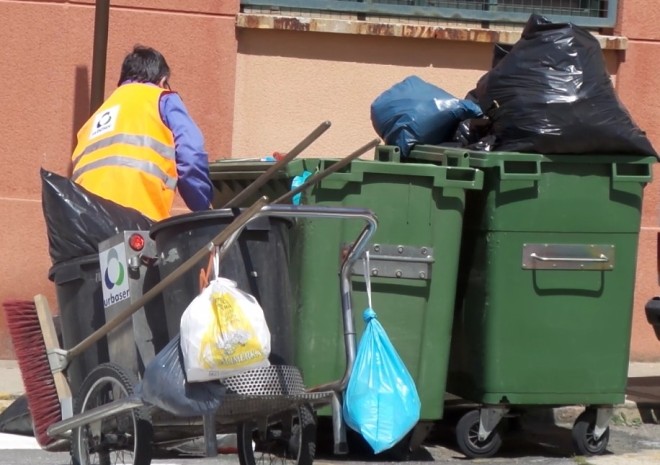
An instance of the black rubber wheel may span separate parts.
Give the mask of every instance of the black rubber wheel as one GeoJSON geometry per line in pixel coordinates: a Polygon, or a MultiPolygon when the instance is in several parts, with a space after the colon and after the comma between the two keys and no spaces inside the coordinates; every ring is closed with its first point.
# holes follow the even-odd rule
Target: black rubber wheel
{"type": "Polygon", "coordinates": [[[300,406],[289,415],[284,416],[282,420],[269,425],[265,435],[257,430],[253,423],[244,423],[238,426],[237,439],[238,454],[240,465],[258,465],[275,463],[297,465],[311,465],[314,460],[316,449],[316,420],[314,412],[311,406],[305,404],[300,406]]]}
{"type": "MultiPolygon", "coordinates": [[[[152,457],[152,440],[153,430],[147,414],[141,409],[133,409],[75,429],[72,436],[72,457],[73,465],[109,465],[119,463],[138,465],[150,465],[152,457]]],[[[117,364],[108,363],[100,365],[90,372],[82,384],[78,394],[74,400],[74,413],[78,414],[99,406],[130,396],[136,383],[134,377],[117,364]]]]}
{"type": "Polygon", "coordinates": [[[601,455],[605,452],[608,444],[610,431],[609,426],[597,441],[594,439],[594,434],[597,412],[591,409],[587,409],[575,421],[572,431],[572,440],[574,449],[578,455],[587,456],[601,455]]]}
{"type": "Polygon", "coordinates": [[[478,410],[471,410],[460,418],[456,427],[456,437],[458,446],[461,452],[469,458],[484,458],[491,457],[498,452],[502,444],[502,440],[498,425],[486,440],[480,441],[478,437],[480,413],[478,410]]]}

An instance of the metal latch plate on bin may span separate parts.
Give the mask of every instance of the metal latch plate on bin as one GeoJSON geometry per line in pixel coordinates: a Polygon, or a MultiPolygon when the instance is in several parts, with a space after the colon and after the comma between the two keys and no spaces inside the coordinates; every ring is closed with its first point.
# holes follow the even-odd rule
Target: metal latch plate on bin
{"type": "Polygon", "coordinates": [[[533,270],[593,270],[610,271],[615,267],[615,246],[599,244],[546,244],[524,244],[522,255],[522,268],[533,270]]]}
{"type": "MultiPolygon", "coordinates": [[[[383,277],[407,279],[416,279],[431,280],[432,266],[434,260],[433,247],[385,244],[373,244],[369,249],[369,259],[370,275],[374,277],[383,277]]],[[[354,265],[352,271],[353,275],[364,276],[364,260],[358,260],[354,265]]],[[[348,245],[343,250],[348,252],[348,245]]]]}

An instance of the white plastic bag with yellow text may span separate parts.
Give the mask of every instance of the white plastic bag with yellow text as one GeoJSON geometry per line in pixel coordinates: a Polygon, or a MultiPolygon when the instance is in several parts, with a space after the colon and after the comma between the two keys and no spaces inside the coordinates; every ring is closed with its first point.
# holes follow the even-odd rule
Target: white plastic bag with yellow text
{"type": "Polygon", "coordinates": [[[182,317],[180,325],[181,346],[186,374],[187,382],[195,382],[226,378],[248,370],[269,365],[270,343],[270,333],[261,307],[254,297],[238,289],[235,282],[224,278],[215,278],[187,308],[182,317]]]}

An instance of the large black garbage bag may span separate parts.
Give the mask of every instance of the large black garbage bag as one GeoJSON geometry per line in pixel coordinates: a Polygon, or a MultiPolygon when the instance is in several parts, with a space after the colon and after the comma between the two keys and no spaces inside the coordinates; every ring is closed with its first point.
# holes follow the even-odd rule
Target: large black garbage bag
{"type": "Polygon", "coordinates": [[[181,417],[193,417],[215,412],[221,404],[227,389],[217,381],[187,383],[182,361],[182,354],[180,348],[180,338],[177,334],[156,356],[146,367],[142,381],[137,387],[136,392],[144,402],[181,417]]]}
{"type": "Polygon", "coordinates": [[[497,64],[479,80],[476,91],[470,92],[493,123],[492,133],[496,136],[495,150],[556,154],[607,153],[618,154],[657,155],[644,133],[636,125],[618,98],[607,71],[599,43],[588,31],[569,23],[552,23],[540,15],[532,15],[525,27],[521,39],[509,50],[497,48],[492,61],[497,64]]]}
{"type": "Polygon", "coordinates": [[[47,229],[51,261],[55,264],[71,259],[98,253],[98,243],[124,230],[149,230],[153,222],[134,209],[127,208],[93,194],[69,179],[43,169],[41,169],[42,187],[42,206],[47,229]]]}
{"type": "Polygon", "coordinates": [[[464,119],[482,116],[482,110],[473,102],[456,98],[442,89],[415,76],[410,76],[390,88],[377,97],[371,105],[371,121],[376,132],[386,143],[400,147],[402,156],[407,157],[413,146],[417,144],[438,144],[451,140],[459,123],[464,119]]]}

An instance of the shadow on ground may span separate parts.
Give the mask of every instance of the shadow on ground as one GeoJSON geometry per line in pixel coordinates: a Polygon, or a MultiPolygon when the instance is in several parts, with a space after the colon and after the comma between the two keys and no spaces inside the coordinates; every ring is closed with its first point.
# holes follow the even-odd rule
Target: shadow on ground
{"type": "Polygon", "coordinates": [[[643,423],[660,423],[660,376],[648,376],[646,377],[639,377],[629,378],[626,392],[628,399],[636,403],[643,423]]]}
{"type": "MultiPolygon", "coordinates": [[[[537,409],[521,416],[502,420],[501,433],[503,437],[503,445],[495,457],[501,459],[550,458],[570,458],[575,456],[572,443],[570,426],[559,426],[554,424],[554,417],[551,409],[537,409]]],[[[458,449],[455,438],[455,424],[466,410],[447,411],[444,419],[435,424],[421,449],[406,457],[400,451],[373,455],[367,445],[351,434],[348,439],[351,452],[348,456],[332,456],[332,437],[330,425],[324,424],[326,419],[321,419],[317,444],[317,458],[335,461],[347,461],[382,462],[407,460],[418,462],[453,459],[469,461],[458,449]]]]}

